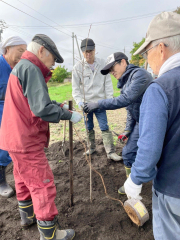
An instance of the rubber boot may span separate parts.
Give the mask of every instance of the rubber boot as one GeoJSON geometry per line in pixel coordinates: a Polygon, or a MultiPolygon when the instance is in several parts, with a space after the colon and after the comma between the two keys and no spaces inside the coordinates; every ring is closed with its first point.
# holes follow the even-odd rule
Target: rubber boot
{"type": "Polygon", "coordinates": [[[89,153],[89,149],[82,155],[86,155],[93,154],[95,151],[96,146],[95,145],[95,131],[94,130],[90,130],[89,132],[88,130],[88,136],[90,147],[90,151],[89,153]]]}
{"type": "Polygon", "coordinates": [[[41,221],[37,220],[38,229],[40,233],[40,240],[45,240],[49,239],[54,240],[71,240],[73,239],[75,235],[75,231],[71,229],[61,230],[58,229],[59,225],[59,224],[56,218],[52,221],[41,221]]]}
{"type": "MultiPolygon", "coordinates": [[[[125,165],[126,177],[128,178],[131,172],[131,167],[126,167],[125,165]]],[[[125,192],[124,185],[118,189],[118,193],[121,194],[125,194],[125,192]]]]}
{"type": "Polygon", "coordinates": [[[6,175],[5,171],[6,167],[5,166],[1,166],[0,164],[0,195],[4,197],[9,198],[13,196],[14,195],[14,191],[9,185],[6,181],[6,175]]]}
{"type": "Polygon", "coordinates": [[[23,227],[27,227],[35,223],[36,223],[36,218],[34,213],[32,200],[28,200],[26,201],[20,201],[18,202],[20,215],[21,219],[21,226],[23,227]]]}
{"type": "Polygon", "coordinates": [[[102,136],[105,149],[107,154],[107,158],[110,159],[115,160],[113,161],[118,161],[122,160],[122,157],[117,155],[115,152],[115,147],[113,143],[113,139],[112,132],[108,130],[104,131],[102,131],[102,136]]]}

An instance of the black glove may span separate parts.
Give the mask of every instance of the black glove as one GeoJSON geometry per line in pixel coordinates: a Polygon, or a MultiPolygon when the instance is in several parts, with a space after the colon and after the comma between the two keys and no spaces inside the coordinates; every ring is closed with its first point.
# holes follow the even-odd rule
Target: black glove
{"type": "Polygon", "coordinates": [[[99,108],[98,102],[93,102],[89,103],[85,103],[83,109],[83,110],[85,113],[89,113],[99,108]]]}

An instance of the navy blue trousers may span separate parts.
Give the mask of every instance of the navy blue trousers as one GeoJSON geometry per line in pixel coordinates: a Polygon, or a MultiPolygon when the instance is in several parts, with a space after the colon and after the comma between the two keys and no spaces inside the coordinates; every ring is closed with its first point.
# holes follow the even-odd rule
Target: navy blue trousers
{"type": "Polygon", "coordinates": [[[124,165],[127,167],[131,167],[132,165],[135,161],[136,156],[138,148],[137,143],[137,142],[139,138],[139,123],[135,123],[137,124],[135,125],[133,130],[130,135],[126,144],[123,149],[122,153],[122,157],[124,162],[124,165]]]}

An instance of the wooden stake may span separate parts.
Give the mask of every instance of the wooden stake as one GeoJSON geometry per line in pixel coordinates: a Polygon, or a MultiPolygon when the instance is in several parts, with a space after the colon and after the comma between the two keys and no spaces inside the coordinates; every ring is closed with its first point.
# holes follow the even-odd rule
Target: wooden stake
{"type": "MultiPolygon", "coordinates": [[[[73,124],[70,120],[69,123],[69,153],[70,167],[69,171],[70,183],[70,207],[72,207],[74,205],[73,200],[73,124]]],[[[72,110],[73,106],[72,100],[70,101],[69,102],[69,110],[72,110]]]]}

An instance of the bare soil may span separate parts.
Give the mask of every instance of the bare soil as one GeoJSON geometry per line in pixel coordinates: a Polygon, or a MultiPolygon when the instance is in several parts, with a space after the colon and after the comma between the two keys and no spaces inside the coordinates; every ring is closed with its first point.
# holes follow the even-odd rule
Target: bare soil
{"type": "MultiPolygon", "coordinates": [[[[152,228],[151,199],[151,183],[144,184],[142,193],[143,201],[150,214],[150,220],[143,225],[145,226],[139,228],[131,221],[118,201],[110,200],[106,197],[101,179],[96,173],[92,172],[92,196],[93,200],[90,204],[89,195],[90,182],[89,179],[89,167],[83,155],[84,149],[83,145],[79,141],[80,136],[85,142],[86,136],[85,129],[83,121],[75,125],[78,135],[74,134],[74,187],[74,207],[69,207],[70,195],[68,146],[66,141],[67,157],[64,157],[61,150],[61,141],[63,137],[63,121],[58,124],[51,124],[51,144],[49,148],[45,150],[50,165],[54,174],[55,183],[57,188],[56,204],[59,211],[59,221],[62,228],[73,228],[76,232],[75,240],[153,240],[152,228]]],[[[107,159],[101,137],[101,132],[98,126],[97,120],[95,118],[95,127],[97,143],[97,149],[96,153],[92,155],[92,166],[101,173],[104,179],[108,194],[115,198],[119,198],[123,203],[126,199],[126,195],[118,196],[117,190],[126,180],[124,167],[122,162],[114,162],[107,159]]],[[[27,231],[20,226],[20,219],[16,197],[14,197],[7,199],[0,197],[0,240],[39,240],[39,234],[36,225],[31,226],[27,231]]],[[[107,111],[109,124],[110,129],[118,133],[122,133],[124,129],[126,120],[126,109],[120,109],[115,111],[107,111]]],[[[7,168],[7,180],[14,189],[13,166],[11,163],[7,168]]],[[[117,137],[114,137],[114,142],[116,146],[117,153],[121,154],[123,145],[117,141],[117,137]]],[[[66,134],[66,139],[68,139],[68,123],[67,121],[66,134]]]]}
{"type": "MultiPolygon", "coordinates": [[[[69,189],[70,185],[69,180],[69,157],[64,157],[61,150],[61,143],[60,141],[53,144],[47,149],[45,151],[54,174],[55,182],[57,189],[56,205],[59,211],[59,221],[62,228],[73,228],[76,232],[75,240],[153,240],[152,228],[151,201],[151,183],[144,184],[142,193],[143,201],[150,214],[150,220],[143,225],[145,226],[139,228],[133,223],[131,221],[118,201],[109,200],[105,195],[102,182],[100,178],[96,173],[92,172],[92,203],[90,203],[89,196],[90,181],[89,180],[89,167],[83,155],[84,148],[80,141],[74,141],[74,207],[69,207],[70,199],[70,194],[69,189]]],[[[39,240],[39,235],[36,224],[26,230],[20,227],[20,219],[16,197],[14,197],[7,199],[0,197],[0,240],[39,240]]],[[[114,162],[107,159],[103,144],[101,139],[97,139],[97,149],[96,153],[92,155],[92,166],[101,173],[104,179],[108,194],[115,198],[119,198],[124,202],[126,199],[126,195],[118,196],[117,190],[124,182],[126,178],[124,168],[122,162],[114,162]]],[[[7,170],[7,180],[14,188],[14,181],[12,171],[13,167],[11,163],[7,170]]],[[[117,153],[121,154],[123,145],[121,143],[117,143],[116,149],[117,153]]],[[[67,152],[68,155],[68,142],[66,142],[67,152]]]]}
{"type": "MultiPolygon", "coordinates": [[[[121,108],[123,109],[112,110],[114,111],[108,110],[107,112],[108,122],[110,130],[112,130],[118,133],[118,134],[122,133],[125,127],[127,113],[125,108],[121,108]]],[[[50,125],[51,136],[50,140],[50,144],[54,143],[63,139],[63,131],[64,121],[60,121],[60,122],[56,124],[52,123],[50,125]]],[[[82,121],[74,125],[79,135],[82,139],[86,139],[86,131],[84,122],[82,119],[82,121]]],[[[101,138],[101,131],[98,125],[97,119],[94,116],[94,124],[95,128],[96,138],[99,139],[101,138]]],[[[66,123],[66,139],[68,139],[69,124],[67,120],[66,123]]],[[[79,141],[79,137],[75,134],[74,135],[74,139],[75,141],[79,141]]],[[[81,114],[82,114],[82,110],[81,112],[77,107],[76,111],[77,111],[81,114]]],[[[117,137],[114,137],[115,140],[117,140],[117,137]]]]}

